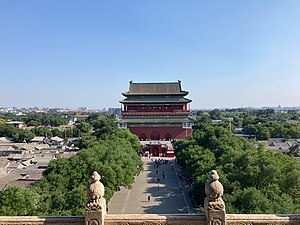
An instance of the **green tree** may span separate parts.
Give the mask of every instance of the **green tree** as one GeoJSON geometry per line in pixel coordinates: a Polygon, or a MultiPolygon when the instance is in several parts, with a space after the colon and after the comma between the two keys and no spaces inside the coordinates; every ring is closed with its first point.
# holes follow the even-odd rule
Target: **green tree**
{"type": "Polygon", "coordinates": [[[30,131],[28,130],[16,129],[15,132],[12,137],[13,141],[18,142],[29,142],[32,138],[33,140],[34,134],[30,131]]]}
{"type": "Polygon", "coordinates": [[[106,134],[110,134],[114,132],[118,129],[117,126],[117,122],[114,117],[115,116],[109,116],[102,114],[98,116],[98,117],[96,120],[92,121],[92,125],[94,130],[94,134],[96,137],[101,138],[102,135],[106,134]]]}
{"type": "Polygon", "coordinates": [[[217,120],[222,119],[222,112],[218,109],[213,109],[213,110],[209,112],[210,118],[214,120],[217,120]]]}
{"type": "Polygon", "coordinates": [[[51,130],[52,134],[53,137],[57,136],[63,138],[64,138],[64,136],[63,132],[55,128],[56,129],[51,130]]]}
{"type": "Polygon", "coordinates": [[[53,135],[51,130],[45,127],[36,127],[32,129],[31,128],[31,132],[32,132],[37,136],[39,136],[52,137],[53,135]]]}
{"type": "Polygon", "coordinates": [[[10,216],[25,215],[23,216],[32,215],[37,215],[38,213],[38,207],[40,199],[40,197],[34,190],[17,187],[9,187],[4,190],[0,192],[0,215],[3,216],[10,216]]]}
{"type": "Polygon", "coordinates": [[[115,124],[114,118],[102,115],[96,117],[91,121],[99,127],[93,130],[101,131],[101,135],[95,132],[92,134],[85,134],[81,139],[78,144],[82,149],[74,156],[69,159],[58,159],[50,163],[48,169],[44,171],[43,177],[33,188],[41,197],[41,202],[39,206],[40,210],[40,214],[47,215],[82,215],[84,212],[84,206],[87,202],[86,193],[86,187],[90,180],[90,176],[94,170],[98,171],[102,178],[101,182],[105,185],[105,196],[108,201],[120,186],[130,187],[134,181],[134,177],[142,170],[143,166],[140,158],[137,153],[141,147],[136,136],[125,130],[110,128],[101,128],[100,123],[104,126],[115,124]],[[98,120],[103,121],[98,124],[98,120]]]}
{"type": "Polygon", "coordinates": [[[1,118],[0,119],[0,125],[2,125],[6,123],[5,119],[1,118]]]}
{"type": "Polygon", "coordinates": [[[92,128],[92,126],[88,123],[81,121],[83,122],[76,123],[76,128],[80,131],[81,135],[88,134],[91,132],[92,128]]]}
{"type": "MultiPolygon", "coordinates": [[[[216,169],[220,176],[220,180],[223,184],[225,193],[224,196],[228,213],[285,213],[289,212],[296,213],[300,213],[300,166],[294,159],[280,153],[275,153],[268,150],[262,145],[255,147],[254,143],[237,137],[233,135],[226,129],[220,126],[205,123],[203,124],[199,123],[198,127],[193,131],[193,135],[185,140],[177,142],[175,146],[176,154],[178,161],[193,182],[193,195],[198,204],[203,206],[204,198],[204,188],[207,178],[208,171],[212,169],[216,169]],[[287,201],[284,202],[280,201],[281,198],[287,201]]],[[[259,128],[260,123],[252,126],[259,128]]]]}
{"type": "Polygon", "coordinates": [[[270,132],[268,128],[259,124],[260,125],[255,126],[257,127],[257,131],[256,136],[258,140],[265,140],[271,137],[271,136],[270,132]]]}
{"type": "Polygon", "coordinates": [[[9,124],[0,124],[0,136],[8,137],[12,138],[13,134],[16,132],[16,128],[9,124]]]}

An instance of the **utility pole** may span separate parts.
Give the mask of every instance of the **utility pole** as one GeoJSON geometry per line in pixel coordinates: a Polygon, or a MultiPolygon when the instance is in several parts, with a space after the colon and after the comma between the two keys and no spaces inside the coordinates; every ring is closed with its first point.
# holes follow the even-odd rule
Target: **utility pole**
{"type": "Polygon", "coordinates": [[[230,132],[232,132],[231,127],[231,122],[234,120],[232,119],[234,118],[230,117],[226,119],[230,120],[229,121],[229,128],[230,132]]]}

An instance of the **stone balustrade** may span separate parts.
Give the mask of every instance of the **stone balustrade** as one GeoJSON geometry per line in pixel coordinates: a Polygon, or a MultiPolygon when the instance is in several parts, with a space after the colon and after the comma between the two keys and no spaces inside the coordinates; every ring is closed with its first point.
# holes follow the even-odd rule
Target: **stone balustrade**
{"type": "MultiPolygon", "coordinates": [[[[145,214],[109,214],[105,216],[105,225],[174,225],[207,225],[205,214],[169,215],[145,214]]],[[[226,223],[229,225],[300,225],[300,215],[277,215],[255,214],[226,214],[226,223]]],[[[84,225],[85,221],[85,217],[76,216],[66,217],[65,216],[59,217],[40,217],[34,216],[30,217],[16,216],[14,217],[0,217],[0,225],[84,225]]]]}
{"type": "Polygon", "coordinates": [[[205,214],[169,214],[163,215],[159,214],[106,214],[106,201],[104,198],[104,186],[100,181],[101,177],[95,170],[91,177],[91,182],[87,188],[88,202],[86,206],[86,211],[85,216],[65,216],[57,217],[45,216],[47,217],[29,216],[0,217],[0,225],[300,225],[300,215],[290,214],[283,215],[249,214],[226,214],[225,209],[225,204],[222,199],[223,191],[223,185],[218,181],[219,177],[216,171],[212,170],[209,175],[209,179],[205,187],[205,192],[207,196],[204,206],[205,210],[205,214]]]}
{"type": "Polygon", "coordinates": [[[84,223],[84,217],[80,216],[74,216],[70,217],[66,216],[55,217],[51,216],[46,217],[32,216],[20,216],[6,217],[2,216],[4,217],[0,217],[0,224],[3,225],[83,225],[84,223]]]}

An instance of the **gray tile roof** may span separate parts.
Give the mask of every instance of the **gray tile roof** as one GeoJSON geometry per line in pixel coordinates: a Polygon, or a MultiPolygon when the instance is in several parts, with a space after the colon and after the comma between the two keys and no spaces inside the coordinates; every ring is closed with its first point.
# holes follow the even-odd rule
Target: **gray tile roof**
{"type": "Polygon", "coordinates": [[[181,88],[181,82],[179,81],[177,82],[169,82],[149,83],[136,83],[130,82],[129,91],[130,92],[123,93],[124,95],[129,94],[147,95],[148,94],[158,95],[163,94],[186,94],[189,92],[182,91],[181,88]]]}
{"type": "Polygon", "coordinates": [[[8,173],[8,174],[0,178],[0,187],[2,191],[10,182],[18,180],[18,178],[21,176],[17,173],[13,172],[12,173],[8,173]]]}

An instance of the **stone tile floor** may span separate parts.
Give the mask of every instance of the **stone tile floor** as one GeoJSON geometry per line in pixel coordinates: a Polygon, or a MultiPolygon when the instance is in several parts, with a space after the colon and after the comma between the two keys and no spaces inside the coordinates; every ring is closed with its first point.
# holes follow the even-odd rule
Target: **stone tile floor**
{"type": "Polygon", "coordinates": [[[143,157],[144,167],[144,171],[135,178],[135,182],[132,189],[121,188],[121,190],[116,192],[108,204],[108,214],[161,214],[192,213],[197,213],[188,194],[190,186],[182,177],[180,170],[174,159],[151,157],[151,160],[147,157],[143,157]],[[159,166],[158,168],[154,167],[155,163],[154,162],[155,159],[166,159],[168,162],[159,166]],[[150,201],[147,200],[150,195],[150,201]]]}

